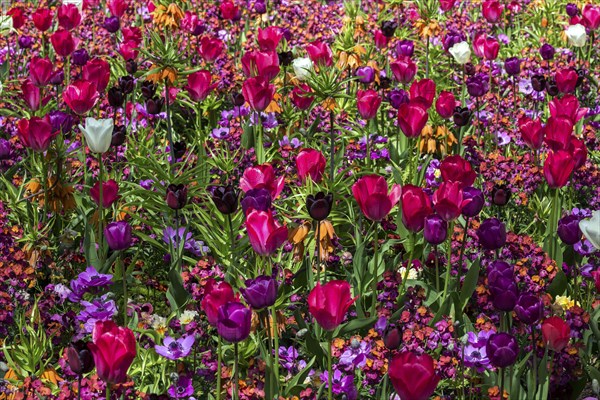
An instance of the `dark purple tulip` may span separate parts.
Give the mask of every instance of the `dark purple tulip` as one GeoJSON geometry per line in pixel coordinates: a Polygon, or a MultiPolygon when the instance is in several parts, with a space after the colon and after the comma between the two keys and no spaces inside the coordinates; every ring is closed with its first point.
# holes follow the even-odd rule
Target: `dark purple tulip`
{"type": "Polygon", "coordinates": [[[260,211],[268,211],[271,207],[271,196],[270,192],[266,189],[261,188],[259,189],[252,189],[247,192],[241,202],[242,210],[245,215],[249,209],[254,209],[260,211]]]}
{"type": "Polygon", "coordinates": [[[114,251],[122,250],[126,250],[131,246],[132,240],[132,229],[129,223],[125,221],[118,221],[110,223],[105,227],[104,232],[105,238],[110,249],[114,251]]]}
{"type": "Polygon", "coordinates": [[[266,4],[262,2],[258,1],[257,1],[254,6],[255,13],[262,14],[266,13],[266,4]]]}
{"type": "Polygon", "coordinates": [[[80,376],[89,372],[94,368],[94,362],[92,354],[88,348],[86,343],[82,341],[77,341],[71,346],[66,349],[67,362],[72,371],[79,376],[80,376]]]}
{"type": "Polygon", "coordinates": [[[381,25],[381,31],[385,37],[389,38],[393,37],[398,25],[396,21],[394,20],[386,20],[388,21],[383,21],[381,25]]]}
{"type": "Polygon", "coordinates": [[[219,307],[217,319],[217,330],[219,335],[224,339],[231,343],[236,343],[244,340],[249,336],[251,328],[251,317],[252,313],[250,309],[246,307],[240,302],[232,301],[219,307]]]}
{"type": "Polygon", "coordinates": [[[512,193],[510,189],[505,185],[494,185],[491,195],[491,200],[492,204],[500,206],[506,205],[509,201],[512,193]]]}
{"type": "Polygon", "coordinates": [[[136,73],[137,71],[137,63],[134,59],[130,59],[126,61],[126,72],[132,75],[136,73]]]}
{"type": "Polygon", "coordinates": [[[326,194],[322,192],[318,192],[315,196],[311,195],[307,196],[306,204],[309,214],[314,220],[318,221],[322,221],[326,219],[329,215],[331,211],[333,203],[333,194],[326,194]]]}
{"type": "Polygon", "coordinates": [[[49,82],[51,82],[49,83],[56,86],[61,85],[62,85],[64,81],[64,71],[61,69],[59,69],[54,72],[49,82]]]}
{"type": "Polygon", "coordinates": [[[146,101],[146,109],[149,114],[156,115],[160,113],[161,112],[165,102],[165,99],[162,97],[153,97],[153,98],[146,101]]]}
{"type": "Polygon", "coordinates": [[[555,80],[553,79],[548,79],[545,85],[546,91],[550,96],[554,97],[558,95],[560,91],[559,90],[555,80]]]}
{"type": "Polygon", "coordinates": [[[113,129],[112,137],[111,142],[111,146],[116,147],[114,146],[119,146],[124,144],[126,139],[126,126],[124,125],[115,125],[113,129]]]}
{"type": "Polygon", "coordinates": [[[573,17],[577,16],[579,14],[579,10],[576,4],[572,3],[570,3],[566,5],[566,12],[568,16],[573,17]]]}
{"type": "Polygon", "coordinates": [[[214,188],[212,192],[212,198],[213,202],[217,208],[222,214],[227,215],[234,213],[238,208],[238,201],[239,193],[234,189],[232,185],[228,185],[226,186],[219,186],[214,188]]]}
{"type": "Polygon", "coordinates": [[[524,323],[529,325],[533,325],[541,319],[543,315],[543,304],[540,298],[533,294],[526,293],[521,295],[518,300],[514,310],[519,320],[524,323]]]}
{"type": "Polygon", "coordinates": [[[59,132],[66,133],[70,132],[76,121],[74,117],[69,114],[63,112],[59,110],[53,110],[48,115],[53,132],[59,132]]]}
{"type": "Polygon", "coordinates": [[[504,261],[499,260],[495,260],[489,265],[488,270],[488,281],[495,281],[499,279],[505,279],[513,281],[514,279],[514,267],[508,263],[504,261]]]}
{"type": "Polygon", "coordinates": [[[143,97],[148,100],[153,98],[155,94],[157,89],[157,85],[150,81],[145,80],[141,85],[141,92],[143,97]]]}
{"type": "Polygon", "coordinates": [[[467,62],[464,66],[464,70],[466,75],[468,76],[472,76],[475,75],[476,71],[477,71],[475,66],[470,62],[467,62]]]}
{"type": "Polygon", "coordinates": [[[118,31],[120,28],[120,22],[118,17],[109,17],[104,20],[104,22],[103,27],[110,33],[114,33],[118,31]]]}
{"type": "Polygon", "coordinates": [[[11,148],[10,142],[8,140],[0,138],[0,160],[6,160],[10,158],[12,153],[11,148]]]}
{"type": "Polygon", "coordinates": [[[516,304],[519,295],[518,292],[514,277],[514,268],[506,262],[496,260],[488,268],[488,287],[491,294],[493,304],[495,308],[504,311],[512,311],[516,304]]]}
{"type": "Polygon", "coordinates": [[[124,95],[120,88],[116,86],[114,86],[109,89],[107,94],[109,105],[114,108],[121,108],[123,105],[124,99],[124,95]]]}
{"type": "Polygon", "coordinates": [[[470,121],[471,113],[467,107],[463,107],[457,106],[454,110],[453,117],[453,121],[458,127],[462,127],[467,125],[470,121]]]}
{"type": "Polygon", "coordinates": [[[517,358],[519,350],[518,342],[515,337],[505,332],[502,332],[491,335],[488,340],[486,346],[486,350],[487,356],[493,366],[500,368],[504,368],[514,364],[517,358]]]}
{"type": "Polygon", "coordinates": [[[573,245],[581,240],[582,236],[582,233],[579,227],[580,220],[577,216],[569,215],[564,217],[559,220],[558,225],[557,233],[559,237],[565,244],[569,245],[573,245]]]}
{"type": "Polygon", "coordinates": [[[547,60],[548,61],[553,59],[555,54],[555,50],[553,46],[547,43],[543,44],[540,49],[540,54],[543,60],[547,60]]]}
{"type": "Polygon", "coordinates": [[[394,89],[389,92],[388,96],[388,100],[393,108],[398,109],[402,104],[406,104],[409,103],[409,97],[406,91],[401,89],[394,89]]]}
{"type": "Polygon", "coordinates": [[[390,88],[392,83],[391,79],[386,76],[381,76],[385,73],[384,72],[383,70],[380,74],[380,81],[378,85],[377,85],[379,90],[380,89],[386,90],[390,88]]]}
{"type": "Polygon", "coordinates": [[[477,234],[480,245],[484,248],[490,250],[495,250],[501,248],[506,242],[506,229],[503,222],[496,218],[489,218],[483,221],[477,231],[477,234]]]}
{"type": "Polygon", "coordinates": [[[504,66],[506,73],[510,76],[518,76],[521,70],[521,61],[519,58],[515,57],[511,57],[507,59],[506,58],[504,66]]]}
{"type": "Polygon", "coordinates": [[[237,93],[235,92],[231,94],[231,97],[233,105],[237,107],[241,107],[245,103],[245,99],[242,93],[237,93]]]}
{"type": "Polygon", "coordinates": [[[86,49],[85,48],[82,48],[75,50],[71,55],[72,64],[78,66],[85,66],[89,60],[89,55],[86,49]]]}
{"type": "Polygon", "coordinates": [[[134,78],[130,75],[121,76],[118,80],[119,87],[122,92],[124,95],[131,94],[133,91],[135,85],[134,78]]]}
{"type": "Polygon", "coordinates": [[[254,279],[246,280],[245,282],[246,288],[240,288],[240,292],[246,301],[253,309],[258,310],[274,305],[277,298],[278,284],[277,280],[272,276],[262,275],[254,279]]]}
{"type": "Polygon", "coordinates": [[[19,46],[24,49],[28,49],[31,48],[34,42],[33,38],[32,37],[27,35],[22,35],[24,36],[20,36],[18,40],[19,46]]]}
{"type": "Polygon", "coordinates": [[[472,200],[462,208],[462,213],[465,217],[469,217],[469,218],[477,216],[481,211],[484,205],[485,201],[483,193],[481,190],[474,187],[467,187],[463,189],[463,200],[472,200]]]}
{"type": "Polygon", "coordinates": [[[360,82],[363,83],[368,84],[373,82],[375,77],[375,72],[372,67],[367,66],[363,66],[365,67],[359,67],[356,72],[356,76],[358,77],[360,82]]]}
{"type": "Polygon", "coordinates": [[[278,53],[278,57],[280,65],[284,67],[290,66],[294,58],[293,53],[294,52],[288,51],[283,51],[278,53]]]}
{"type": "Polygon", "coordinates": [[[383,338],[384,344],[388,350],[393,350],[397,349],[400,345],[402,341],[402,335],[399,329],[394,325],[390,325],[386,327],[386,328],[383,334],[383,338]]]}
{"type": "Polygon", "coordinates": [[[186,205],[187,201],[187,187],[182,184],[174,185],[176,184],[170,184],[167,188],[166,195],[165,199],[168,206],[172,209],[177,210],[182,208],[186,205]]]}
{"type": "Polygon", "coordinates": [[[473,97],[482,97],[488,92],[489,88],[489,79],[483,74],[477,74],[477,75],[467,78],[466,84],[468,93],[473,97]]]}
{"type": "Polygon", "coordinates": [[[546,84],[546,80],[544,76],[542,75],[534,75],[531,77],[531,81],[532,87],[535,91],[540,92],[544,91],[545,89],[546,84]]]}
{"type": "Polygon", "coordinates": [[[446,52],[448,52],[450,48],[454,45],[463,41],[465,40],[464,35],[459,32],[452,30],[450,30],[446,35],[443,40],[443,47],[446,52]]]}
{"type": "Polygon", "coordinates": [[[414,45],[413,41],[405,39],[406,40],[402,40],[397,44],[396,49],[397,55],[400,56],[412,57],[414,53],[414,45]]]}
{"type": "Polygon", "coordinates": [[[446,240],[448,227],[446,221],[436,214],[432,214],[425,218],[424,229],[424,237],[427,242],[433,245],[438,245],[442,243],[446,240]]]}

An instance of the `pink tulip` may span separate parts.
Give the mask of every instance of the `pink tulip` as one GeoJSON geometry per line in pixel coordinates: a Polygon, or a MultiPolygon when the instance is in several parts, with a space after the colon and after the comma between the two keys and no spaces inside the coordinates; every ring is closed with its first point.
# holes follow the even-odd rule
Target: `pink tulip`
{"type": "Polygon", "coordinates": [[[450,221],[454,220],[460,216],[462,209],[472,200],[464,200],[460,182],[443,182],[434,193],[433,197],[434,209],[445,221],[450,221]]]}
{"type": "MultiPolygon", "coordinates": [[[[121,197],[118,193],[119,188],[118,183],[112,179],[107,181],[102,182],[102,204],[104,208],[108,208],[116,201],[121,197]]],[[[90,195],[96,204],[100,204],[100,183],[98,180],[90,190],[90,195]]]]}
{"type": "Polygon", "coordinates": [[[407,137],[412,138],[418,137],[428,121],[428,113],[421,105],[410,102],[401,105],[398,110],[398,119],[399,125],[402,131],[407,137]]]}
{"type": "Polygon", "coordinates": [[[543,130],[546,144],[553,150],[565,150],[568,148],[573,130],[573,124],[567,117],[550,117],[548,120],[546,125],[543,130]]]}
{"type": "Polygon", "coordinates": [[[551,101],[549,103],[549,109],[551,117],[567,117],[572,123],[574,125],[585,116],[588,110],[587,108],[580,108],[579,101],[574,95],[568,94],[560,98],[556,97],[551,101]]]}
{"type": "Polygon", "coordinates": [[[284,188],[284,175],[276,179],[273,167],[268,163],[266,164],[258,165],[253,167],[249,167],[245,170],[241,179],[240,180],[240,189],[245,192],[246,192],[252,189],[265,189],[269,191],[272,199],[276,199],[284,188]]]}
{"type": "Polygon", "coordinates": [[[91,82],[83,80],[78,80],[67,86],[63,92],[63,98],[66,104],[78,115],[84,115],[94,107],[98,98],[98,93],[95,84],[91,82]]]}
{"type": "Polygon", "coordinates": [[[378,49],[382,49],[386,48],[389,42],[389,38],[383,34],[384,33],[380,30],[376,30],[374,36],[374,41],[375,45],[378,49]]]}
{"type": "Polygon", "coordinates": [[[109,63],[101,59],[95,58],[87,63],[82,70],[82,75],[83,79],[93,83],[96,85],[96,90],[100,93],[104,92],[109,82],[110,78],[110,67],[109,63]]]}
{"type": "Polygon", "coordinates": [[[258,28],[257,42],[258,42],[261,51],[268,52],[276,52],[278,45],[284,35],[280,27],[274,26],[269,26],[264,29],[258,28]]]}
{"type": "Polygon", "coordinates": [[[51,27],[52,23],[53,15],[49,9],[45,8],[38,8],[32,15],[32,19],[35,27],[39,30],[43,32],[47,31],[51,27]]]}
{"type": "Polygon", "coordinates": [[[435,107],[437,112],[442,118],[447,119],[451,118],[457,105],[456,97],[450,92],[446,91],[442,91],[439,96],[436,102],[435,107]]]}
{"type": "Polygon", "coordinates": [[[398,59],[390,64],[390,68],[393,74],[395,79],[399,82],[403,84],[407,84],[411,82],[414,78],[417,71],[417,66],[409,57],[403,56],[398,59]]]}
{"type": "Polygon", "coordinates": [[[484,43],[483,50],[483,54],[486,59],[490,60],[494,60],[497,58],[499,50],[499,42],[494,38],[486,38],[484,43]]]}
{"type": "Polygon", "coordinates": [[[110,0],[108,3],[108,8],[110,12],[113,17],[121,18],[125,13],[126,12],[129,5],[125,0],[110,0]]]}
{"type": "Polygon", "coordinates": [[[32,112],[33,111],[37,111],[40,106],[41,100],[40,96],[41,96],[39,87],[33,84],[31,80],[27,79],[22,83],[21,87],[22,93],[22,97],[32,112]]]}
{"type": "Polygon", "coordinates": [[[241,59],[242,67],[244,74],[248,77],[252,77],[261,76],[269,80],[271,80],[277,76],[280,72],[279,61],[277,53],[273,51],[265,52],[251,51],[244,54],[241,59]]]}
{"type": "Polygon", "coordinates": [[[574,169],[576,170],[583,166],[587,160],[588,152],[587,146],[585,144],[582,140],[571,136],[569,148],[568,150],[572,156],[575,163],[574,169]]]}
{"type": "Polygon", "coordinates": [[[600,5],[587,4],[583,9],[582,14],[582,21],[584,26],[591,30],[596,30],[600,25],[600,5]]]}
{"type": "Polygon", "coordinates": [[[224,47],[224,42],[217,38],[209,37],[206,36],[201,39],[200,44],[198,51],[204,60],[208,62],[213,62],[223,53],[224,47]]]}
{"type": "Polygon", "coordinates": [[[36,56],[33,56],[29,64],[29,76],[32,82],[36,85],[41,87],[47,85],[52,77],[53,69],[53,64],[49,58],[40,58],[36,56]]]}
{"type": "Polygon", "coordinates": [[[295,86],[290,95],[292,103],[300,110],[304,111],[308,109],[311,105],[314,100],[314,96],[308,96],[312,91],[308,85],[304,84],[300,84],[299,86],[295,86]]]}
{"type": "Polygon", "coordinates": [[[217,83],[211,85],[212,78],[210,72],[206,70],[201,70],[188,75],[187,80],[188,84],[185,88],[187,91],[191,99],[196,102],[200,102],[206,99],[207,96],[217,87],[217,83]]]}
{"type": "Polygon", "coordinates": [[[136,355],[136,341],[133,333],[129,328],[117,326],[113,321],[98,321],[93,329],[92,338],[92,342],[88,343],[88,347],[92,353],[99,378],[108,384],[123,383],[127,380],[127,372],[136,355]]]}
{"type": "Polygon", "coordinates": [[[78,8],[73,4],[62,4],[58,9],[58,18],[59,26],[70,31],[80,25],[81,19],[81,15],[78,8]]]}
{"type": "Polygon", "coordinates": [[[60,28],[50,36],[50,40],[55,51],[59,55],[63,57],[69,56],[75,49],[79,41],[78,39],[74,38],[70,32],[62,28],[60,28]]]}
{"type": "Polygon", "coordinates": [[[272,254],[287,240],[288,232],[286,225],[282,226],[275,221],[270,211],[262,211],[251,209],[248,212],[245,225],[247,230],[249,240],[252,247],[257,254],[261,256],[267,256],[272,254]]]}
{"type": "Polygon", "coordinates": [[[559,188],[566,185],[575,167],[575,162],[572,156],[568,151],[562,150],[551,151],[548,155],[543,167],[544,176],[550,188],[559,188]]]}
{"type": "Polygon", "coordinates": [[[359,115],[364,119],[369,120],[375,118],[380,105],[382,101],[382,99],[376,91],[372,89],[367,90],[358,90],[357,95],[357,106],[359,115]]]}
{"type": "Polygon", "coordinates": [[[296,163],[298,174],[303,183],[309,176],[313,182],[318,183],[322,180],[322,176],[326,166],[326,159],[320,151],[306,148],[301,150],[296,157],[296,163]]]}
{"type": "Polygon", "coordinates": [[[544,133],[542,125],[539,119],[533,120],[528,117],[521,117],[518,122],[518,124],[521,135],[522,140],[526,143],[527,146],[533,150],[538,150],[541,148],[544,138],[544,133]]]}
{"type": "Polygon", "coordinates": [[[575,70],[571,68],[564,68],[557,71],[555,75],[556,84],[558,89],[561,93],[573,93],[575,90],[579,76],[575,70]]]}
{"type": "Polygon", "coordinates": [[[51,143],[58,133],[52,133],[52,126],[47,116],[43,118],[33,117],[30,119],[21,119],[17,124],[17,129],[19,137],[23,143],[24,146],[30,148],[34,151],[39,152],[43,152],[47,150],[51,143]]]}
{"type": "Polygon", "coordinates": [[[245,99],[254,111],[262,112],[269,106],[274,96],[276,89],[274,85],[270,84],[268,79],[258,75],[257,77],[249,78],[242,84],[242,93],[245,99]]]}
{"type": "Polygon", "coordinates": [[[386,217],[399,200],[402,192],[400,185],[394,184],[388,194],[388,185],[384,177],[376,175],[368,175],[360,178],[352,187],[352,191],[355,198],[364,215],[369,219],[375,221],[380,221],[386,217]]]}
{"type": "Polygon", "coordinates": [[[499,1],[495,0],[486,0],[482,5],[482,13],[485,19],[490,23],[496,23],[500,21],[504,7],[499,1]]]}
{"type": "Polygon", "coordinates": [[[421,187],[408,184],[402,187],[401,201],[402,205],[402,221],[404,226],[410,231],[415,233],[421,231],[424,226],[426,217],[433,213],[429,196],[425,193],[421,187]]]}
{"type": "Polygon", "coordinates": [[[421,104],[424,109],[427,110],[432,106],[436,93],[436,86],[434,82],[430,79],[421,79],[421,80],[413,82],[409,90],[410,94],[410,100],[412,103],[421,104]]]}
{"type": "Polygon", "coordinates": [[[305,46],[310,59],[317,65],[320,66],[331,66],[333,63],[332,52],[329,46],[325,42],[319,41],[314,41],[305,46]]]}

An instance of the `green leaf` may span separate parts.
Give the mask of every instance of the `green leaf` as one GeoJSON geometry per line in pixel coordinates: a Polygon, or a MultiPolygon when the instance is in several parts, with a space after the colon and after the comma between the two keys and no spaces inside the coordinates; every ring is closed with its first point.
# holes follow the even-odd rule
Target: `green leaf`
{"type": "Polygon", "coordinates": [[[369,318],[357,318],[339,326],[336,331],[340,331],[333,335],[334,337],[343,336],[350,334],[354,332],[365,328],[374,325],[377,320],[377,315],[369,318]]]}
{"type": "Polygon", "coordinates": [[[557,264],[558,271],[548,289],[548,292],[555,297],[561,295],[566,291],[568,282],[565,274],[562,269],[562,267],[557,264]]]}
{"type": "Polygon", "coordinates": [[[294,395],[298,395],[304,388],[304,383],[316,359],[316,355],[306,364],[305,368],[296,375],[290,380],[286,386],[284,394],[286,398],[294,395]]]}
{"type": "Polygon", "coordinates": [[[461,307],[460,311],[464,310],[469,300],[474,292],[476,288],[479,276],[480,268],[480,261],[478,258],[471,266],[465,277],[462,289],[459,298],[459,302],[461,307]]]}

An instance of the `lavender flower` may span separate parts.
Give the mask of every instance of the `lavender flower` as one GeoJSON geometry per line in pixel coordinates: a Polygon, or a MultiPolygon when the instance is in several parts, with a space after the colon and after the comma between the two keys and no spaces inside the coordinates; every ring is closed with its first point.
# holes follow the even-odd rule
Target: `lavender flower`
{"type": "Polygon", "coordinates": [[[195,340],[193,335],[188,335],[175,340],[175,339],[169,336],[166,336],[163,342],[163,345],[155,345],[155,351],[160,355],[166,358],[172,360],[176,360],[188,356],[191,350],[195,340]]]}

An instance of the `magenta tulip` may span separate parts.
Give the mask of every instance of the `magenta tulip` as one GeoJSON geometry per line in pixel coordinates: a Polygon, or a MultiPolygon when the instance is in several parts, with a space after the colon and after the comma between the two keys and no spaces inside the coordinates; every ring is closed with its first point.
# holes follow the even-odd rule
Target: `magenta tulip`
{"type": "Polygon", "coordinates": [[[247,230],[249,240],[252,247],[257,254],[261,256],[268,256],[276,252],[279,247],[287,240],[288,232],[286,225],[281,226],[273,217],[270,211],[262,211],[250,209],[246,217],[246,221],[245,225],[247,230]]]}
{"type": "Polygon", "coordinates": [[[352,191],[355,198],[364,215],[369,219],[375,221],[380,221],[386,217],[399,200],[402,192],[400,185],[394,184],[389,194],[387,181],[383,177],[376,175],[368,175],[360,178],[352,187],[352,191]]]}

